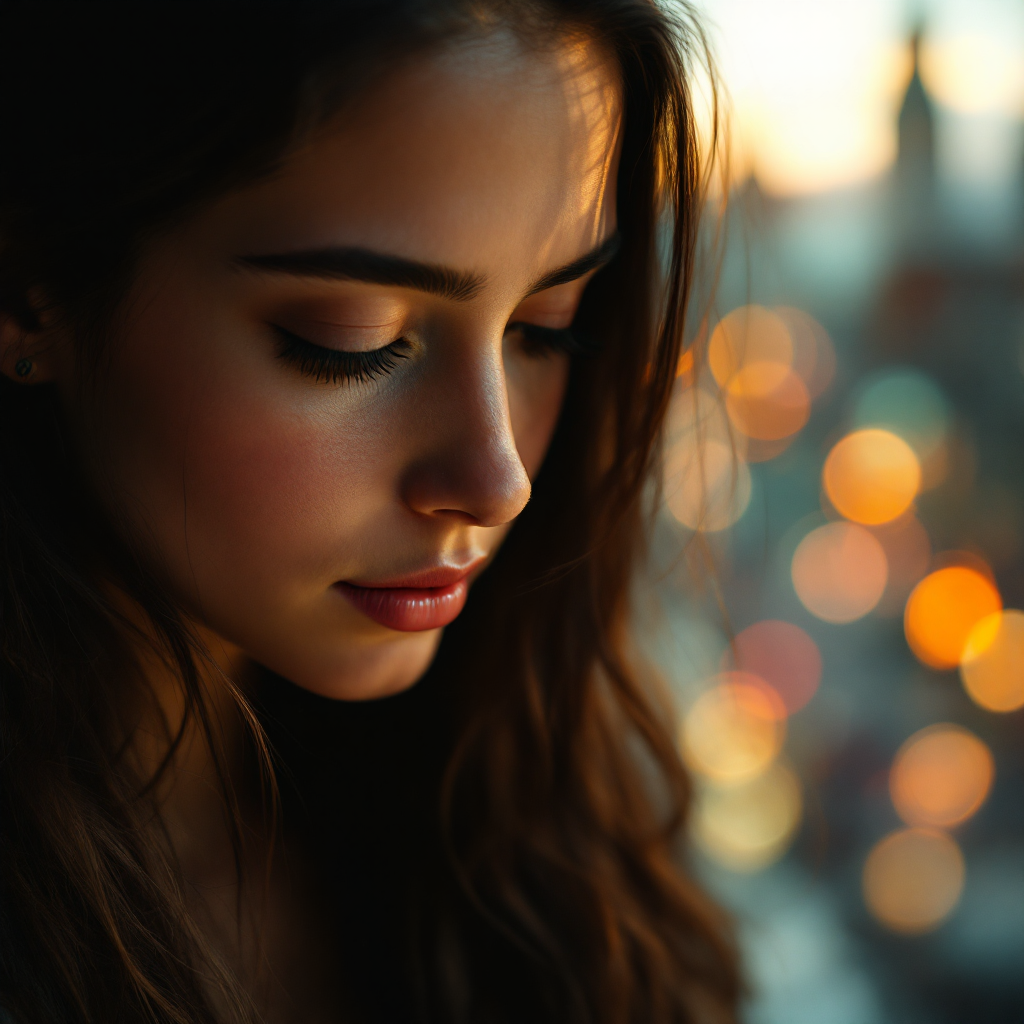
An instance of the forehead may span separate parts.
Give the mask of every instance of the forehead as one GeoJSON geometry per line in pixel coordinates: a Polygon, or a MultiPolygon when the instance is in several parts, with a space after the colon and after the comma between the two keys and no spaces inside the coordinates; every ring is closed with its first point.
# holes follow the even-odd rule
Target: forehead
{"type": "Polygon", "coordinates": [[[591,249],[614,229],[614,177],[621,118],[620,90],[615,65],[595,44],[573,39],[539,50],[525,47],[511,37],[496,36],[480,42],[462,43],[408,64],[362,98],[290,158],[277,176],[220,203],[206,228],[227,234],[238,251],[282,251],[343,245],[364,247],[495,276],[517,258],[523,273],[534,277],[591,249]]]}

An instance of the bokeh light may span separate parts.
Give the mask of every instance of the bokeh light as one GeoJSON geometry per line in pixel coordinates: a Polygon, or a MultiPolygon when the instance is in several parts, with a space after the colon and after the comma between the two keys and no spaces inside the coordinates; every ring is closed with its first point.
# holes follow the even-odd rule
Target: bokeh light
{"type": "Polygon", "coordinates": [[[726,406],[730,419],[737,429],[748,437],[763,441],[777,441],[795,434],[806,424],[810,413],[810,396],[802,379],[789,367],[781,367],[775,363],[761,361],[746,364],[732,377],[726,389],[726,406]]]}
{"type": "Polygon", "coordinates": [[[694,445],[684,438],[669,449],[665,470],[665,500],[670,511],[678,521],[693,530],[716,532],[729,527],[739,519],[749,504],[752,486],[749,468],[746,463],[732,447],[721,441],[710,440],[701,445],[694,445]]]}
{"type": "Polygon", "coordinates": [[[737,308],[722,318],[713,331],[708,346],[708,365],[718,385],[724,390],[743,368],[755,364],[766,364],[759,377],[760,386],[769,390],[782,382],[793,363],[793,343],[785,324],[781,318],[763,306],[748,305],[737,308]]]}
{"type": "Polygon", "coordinates": [[[750,500],[751,480],[745,457],[745,439],[732,430],[721,399],[702,388],[689,385],[681,378],[677,383],[666,426],[666,452],[664,472],[664,493],[666,504],[676,520],[692,529],[712,532],[729,527],[743,514],[750,500]]]}
{"type": "Polygon", "coordinates": [[[750,779],[764,771],[780,751],[785,735],[785,707],[781,700],[765,682],[750,674],[736,671],[719,674],[715,685],[696,700],[684,719],[681,738],[684,757],[691,769],[701,775],[721,783],[737,783],[750,779]]]}
{"type": "Polygon", "coordinates": [[[1024,65],[1019,50],[1012,40],[997,38],[993,34],[976,32],[949,36],[926,45],[922,58],[922,75],[930,92],[945,105],[961,112],[973,114],[999,112],[1018,116],[1024,106],[1024,65]]]}
{"type": "Polygon", "coordinates": [[[871,532],[882,544],[888,564],[888,579],[885,591],[875,611],[879,614],[893,616],[902,615],[907,599],[913,588],[928,572],[932,562],[932,545],[926,530],[913,514],[908,513],[888,523],[871,528],[871,532]]]}
{"type": "Polygon", "coordinates": [[[956,842],[945,833],[934,829],[912,827],[892,833],[877,843],[868,855],[863,872],[863,891],[867,906],[878,921],[891,930],[907,934],[923,933],[934,929],[955,907],[962,893],[965,875],[964,858],[956,842]]]}
{"type": "Polygon", "coordinates": [[[893,432],[909,444],[917,456],[922,468],[922,486],[934,486],[943,479],[947,466],[945,446],[949,428],[949,408],[943,393],[930,377],[918,370],[903,368],[885,372],[868,383],[856,404],[853,420],[857,428],[881,428],[893,432]]]}
{"type": "Polygon", "coordinates": [[[768,462],[776,458],[786,450],[797,435],[791,435],[784,438],[768,441],[751,438],[744,438],[746,452],[745,457],[748,463],[768,462]]]}
{"type": "Polygon", "coordinates": [[[689,385],[683,376],[677,378],[675,388],[666,423],[666,437],[670,446],[684,440],[695,448],[701,442],[712,440],[728,444],[739,441],[739,449],[742,455],[742,438],[735,439],[723,403],[718,396],[701,387],[689,385]]]}
{"type": "Polygon", "coordinates": [[[680,356],[678,361],[676,374],[677,378],[682,378],[686,384],[690,384],[695,364],[693,346],[683,351],[680,356]]]}
{"type": "Polygon", "coordinates": [[[904,615],[904,627],[907,641],[916,657],[925,664],[936,669],[955,669],[960,662],[972,629],[983,618],[1001,610],[1002,604],[998,591],[990,579],[977,570],[966,566],[952,565],[931,573],[918,583],[908,599],[904,615]]]}
{"type": "MultiPolygon", "coordinates": [[[[1021,970],[1024,836],[1014,788],[1024,704],[1024,475],[1019,471],[1024,355],[1019,288],[1024,235],[1024,2],[852,4],[699,3],[719,54],[729,97],[728,184],[714,198],[728,233],[718,276],[702,284],[693,304],[696,365],[683,376],[713,394],[723,413],[722,443],[734,445],[751,470],[753,493],[744,516],[726,533],[693,536],[668,515],[652,551],[666,625],[703,617],[717,626],[719,642],[697,669],[674,649],[656,647],[678,705],[688,710],[719,671],[744,671],[769,683],[787,706],[785,745],[765,769],[745,781],[718,781],[695,770],[690,836],[710,885],[741,922],[739,942],[754,975],[745,1015],[772,1024],[803,1015],[822,1021],[900,1021],[912,1015],[984,1017],[987,1008],[1024,1022],[1021,970]],[[919,661],[902,634],[909,597],[929,575],[952,566],[977,571],[1006,603],[970,626],[961,652],[955,635],[945,677],[919,661]],[[894,488],[854,482],[852,503],[828,494],[822,465],[837,442],[859,431],[886,432],[907,468],[894,488]],[[772,670],[771,622],[802,626],[821,653],[821,680],[803,709],[786,686],[798,673],[772,670]],[[801,820],[794,833],[774,847],[772,823],[784,821],[767,782],[789,769],[800,779],[801,820]],[[777,398],[791,374],[806,388],[808,419],[780,414],[777,398]],[[712,347],[717,319],[731,311],[712,347]],[[768,329],[742,330],[744,318],[768,329]]],[[[637,607],[637,625],[659,636],[662,629],[644,604],[637,607]]]]}
{"type": "Polygon", "coordinates": [[[708,856],[729,869],[741,872],[757,871],[776,861],[787,848],[801,819],[802,803],[799,781],[791,769],[781,763],[774,763],[762,774],[747,782],[732,786],[703,785],[699,792],[692,823],[693,837],[708,856]]]}
{"type": "Polygon", "coordinates": [[[902,53],[891,54],[861,29],[868,20],[850,16],[848,7],[829,4],[717,4],[705,4],[717,25],[724,21],[725,74],[730,86],[730,101],[735,104],[736,147],[748,166],[753,165],[764,188],[773,194],[790,195],[846,186],[878,175],[893,158],[895,145],[891,125],[893,100],[904,85],[902,53]]]}
{"type": "MultiPolygon", "coordinates": [[[[794,368],[796,353],[793,338],[783,317],[763,306],[747,305],[733,310],[718,323],[709,340],[708,361],[712,374],[725,396],[725,405],[732,424],[739,433],[758,442],[776,442],[792,436],[804,426],[810,414],[811,397],[806,382],[794,368]]],[[[816,341],[809,326],[802,323],[801,344],[801,366],[806,365],[812,374],[817,361],[816,341]]],[[[791,318],[795,323],[797,311],[793,311],[791,318]]]]}
{"type": "Polygon", "coordinates": [[[907,511],[919,491],[921,475],[918,459],[906,441],[889,431],[878,429],[865,429],[848,434],[832,448],[823,467],[823,484],[829,499],[838,512],[848,519],[866,525],[874,525],[892,521],[907,511]]]}
{"type": "Polygon", "coordinates": [[[993,712],[1012,712],[1024,706],[1024,612],[1013,609],[991,614],[979,620],[968,635],[960,665],[960,674],[967,693],[979,706],[993,712]]]}
{"type": "Polygon", "coordinates": [[[788,330],[793,348],[792,368],[802,379],[812,399],[821,395],[829,386],[834,378],[836,370],[836,359],[834,347],[824,327],[806,312],[794,307],[783,306],[772,309],[788,330]]]}
{"type": "Polygon", "coordinates": [[[835,522],[813,529],[797,546],[791,565],[792,580],[798,597],[809,612],[822,620],[838,624],[851,622],[869,613],[878,603],[886,587],[888,569],[885,554],[880,542],[865,528],[851,523],[835,522]]]}
{"type": "Polygon", "coordinates": [[[767,682],[779,695],[790,715],[806,705],[818,688],[822,672],[821,654],[813,639],[798,626],[781,620],[763,620],[744,629],[736,637],[732,647],[732,655],[737,669],[754,675],[767,682]]]}
{"type": "Polygon", "coordinates": [[[994,760],[986,744],[966,729],[953,724],[938,724],[920,731],[909,738],[896,755],[890,775],[890,795],[898,814],[907,824],[948,828],[963,822],[975,813],[987,797],[994,779],[994,760]]]}

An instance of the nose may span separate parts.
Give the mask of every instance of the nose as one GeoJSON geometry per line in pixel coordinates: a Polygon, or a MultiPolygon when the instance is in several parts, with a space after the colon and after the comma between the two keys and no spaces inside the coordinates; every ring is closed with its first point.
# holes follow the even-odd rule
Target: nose
{"type": "Polygon", "coordinates": [[[500,349],[487,346],[485,351],[477,350],[471,358],[445,364],[423,382],[425,398],[419,404],[417,422],[412,427],[417,452],[404,473],[400,484],[402,501],[416,513],[433,517],[456,517],[477,526],[500,526],[516,518],[531,496],[531,484],[517,449],[511,423],[505,376],[500,349]]]}

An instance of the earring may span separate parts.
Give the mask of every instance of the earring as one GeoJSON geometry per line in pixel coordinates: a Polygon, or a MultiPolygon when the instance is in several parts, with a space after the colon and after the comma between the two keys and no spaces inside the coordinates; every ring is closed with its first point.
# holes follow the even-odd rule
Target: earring
{"type": "Polygon", "coordinates": [[[29,376],[34,370],[34,363],[31,359],[23,358],[17,361],[14,368],[17,376],[23,378],[29,376]]]}

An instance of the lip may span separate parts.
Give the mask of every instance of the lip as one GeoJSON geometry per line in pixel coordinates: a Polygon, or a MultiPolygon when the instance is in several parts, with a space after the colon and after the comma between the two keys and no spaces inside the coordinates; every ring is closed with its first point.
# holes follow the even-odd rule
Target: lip
{"type": "Polygon", "coordinates": [[[334,585],[359,611],[380,625],[402,632],[416,632],[441,628],[451,623],[463,610],[468,594],[470,574],[483,563],[481,559],[464,568],[438,567],[401,577],[371,582],[340,581],[334,585]]]}

